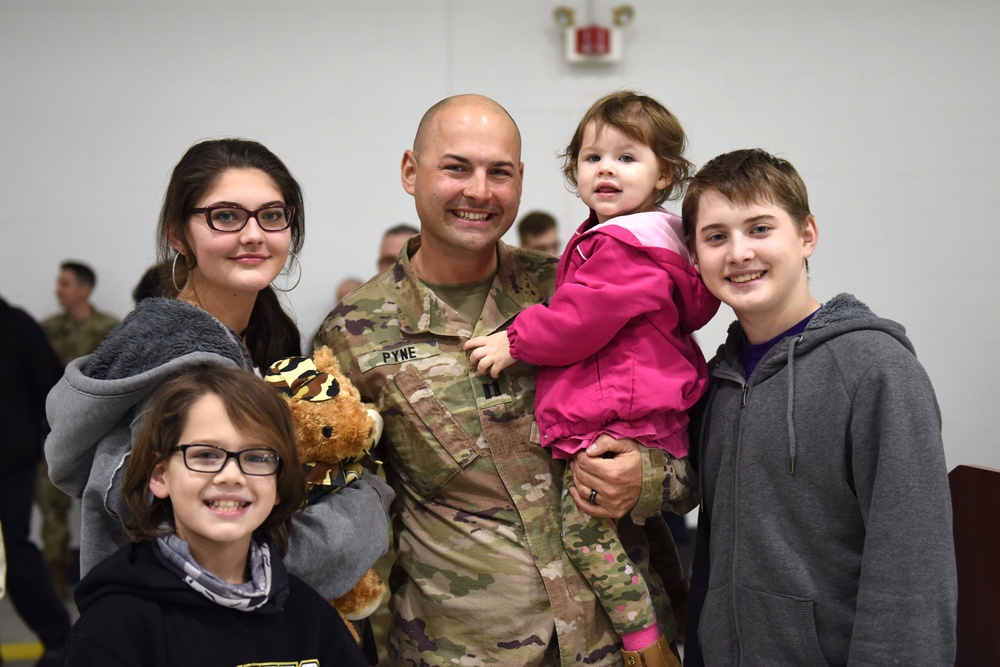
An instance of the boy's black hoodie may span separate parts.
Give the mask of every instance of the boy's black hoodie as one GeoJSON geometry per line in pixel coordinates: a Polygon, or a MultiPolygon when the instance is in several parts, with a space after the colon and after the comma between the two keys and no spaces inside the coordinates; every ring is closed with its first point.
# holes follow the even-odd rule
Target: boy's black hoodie
{"type": "Polygon", "coordinates": [[[368,664],[337,612],[311,588],[286,571],[279,557],[271,560],[272,582],[267,602],[255,611],[242,611],[221,606],[190,587],[163,564],[156,543],[146,542],[126,546],[96,566],[78,585],[75,596],[81,616],[74,627],[66,648],[64,666],[141,667],[248,667],[252,665],[296,665],[302,667],[326,667],[334,665],[363,666],[368,664]]]}

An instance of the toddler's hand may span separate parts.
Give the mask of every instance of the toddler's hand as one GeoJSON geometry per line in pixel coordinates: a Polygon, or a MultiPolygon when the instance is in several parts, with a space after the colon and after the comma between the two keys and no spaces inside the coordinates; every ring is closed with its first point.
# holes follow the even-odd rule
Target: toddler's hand
{"type": "Polygon", "coordinates": [[[477,369],[479,373],[485,375],[489,374],[494,378],[498,378],[501,371],[515,362],[510,353],[510,346],[506,331],[501,331],[490,335],[475,337],[465,343],[464,349],[472,351],[470,355],[470,364],[477,369]]]}

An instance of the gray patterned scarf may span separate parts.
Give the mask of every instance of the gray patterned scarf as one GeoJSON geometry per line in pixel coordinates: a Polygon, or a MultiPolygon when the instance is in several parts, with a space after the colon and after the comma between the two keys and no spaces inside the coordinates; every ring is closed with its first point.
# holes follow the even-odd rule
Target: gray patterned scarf
{"type": "Polygon", "coordinates": [[[207,571],[194,559],[186,542],[173,532],[165,537],[156,539],[156,544],[166,564],[189,586],[213,602],[222,606],[242,611],[253,611],[260,608],[268,601],[272,584],[272,569],[269,545],[265,543],[258,544],[252,540],[249,557],[250,580],[240,584],[230,584],[207,571]]]}

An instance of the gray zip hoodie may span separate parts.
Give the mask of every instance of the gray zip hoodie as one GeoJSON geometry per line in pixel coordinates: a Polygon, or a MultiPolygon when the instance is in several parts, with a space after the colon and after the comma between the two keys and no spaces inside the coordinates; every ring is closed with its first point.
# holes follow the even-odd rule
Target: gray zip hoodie
{"type": "MultiPolygon", "coordinates": [[[[188,368],[205,365],[236,366],[253,373],[254,367],[238,335],[206,312],[178,299],[155,298],[143,300],[91,355],[74,360],[67,367],[65,375],[47,397],[46,408],[51,431],[44,446],[51,480],[68,495],[81,498],[81,574],[87,571],[128,542],[120,525],[123,514],[122,483],[133,440],[141,427],[142,407],[147,397],[168,378],[188,368]]],[[[297,513],[285,562],[290,570],[328,598],[337,597],[346,592],[388,547],[387,505],[395,494],[373,474],[297,513]]]]}
{"type": "Polygon", "coordinates": [[[685,665],[945,665],[954,663],[957,589],[949,487],[941,438],[940,414],[932,386],[900,324],[877,317],[853,296],[841,294],[824,305],[801,334],[782,339],[761,360],[748,383],[738,359],[743,332],[736,322],[709,368],[712,380],[696,444],[703,499],[692,585],[692,615],[685,665]]]}

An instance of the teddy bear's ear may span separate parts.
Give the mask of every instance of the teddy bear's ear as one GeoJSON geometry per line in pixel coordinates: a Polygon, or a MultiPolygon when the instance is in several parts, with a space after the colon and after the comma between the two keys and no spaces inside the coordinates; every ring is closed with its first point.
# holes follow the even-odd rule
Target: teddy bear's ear
{"type": "Polygon", "coordinates": [[[324,401],[336,397],[340,392],[340,386],[335,376],[318,370],[312,359],[305,357],[290,357],[273,364],[265,376],[264,380],[280,392],[294,399],[314,401],[324,401]]]}
{"type": "MultiPolygon", "coordinates": [[[[313,365],[311,359],[299,356],[293,356],[278,361],[272,364],[268,370],[264,375],[263,379],[272,387],[285,395],[289,395],[292,393],[290,384],[292,379],[301,374],[304,366],[308,367],[313,365]]],[[[315,366],[311,368],[315,371],[315,366]]]]}
{"type": "Polygon", "coordinates": [[[340,366],[336,358],[329,347],[325,345],[315,349],[313,357],[317,368],[328,373],[336,375],[342,374],[340,366]]]}

